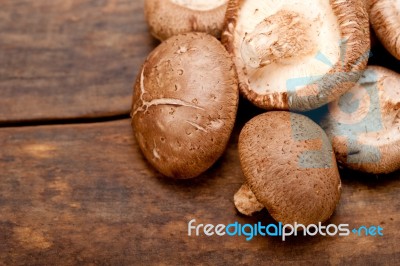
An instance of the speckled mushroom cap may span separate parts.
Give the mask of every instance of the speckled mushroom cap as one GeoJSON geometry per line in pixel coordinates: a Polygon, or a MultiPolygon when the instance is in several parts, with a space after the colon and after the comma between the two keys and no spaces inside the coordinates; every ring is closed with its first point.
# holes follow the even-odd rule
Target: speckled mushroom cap
{"type": "Polygon", "coordinates": [[[329,104],[329,113],[323,121],[322,126],[326,131],[332,142],[338,161],[347,167],[352,169],[375,174],[389,173],[400,169],[400,74],[382,67],[374,66],[369,66],[355,86],[338,100],[329,104]]]}
{"type": "Polygon", "coordinates": [[[239,150],[241,166],[247,183],[259,202],[263,204],[274,219],[285,224],[301,223],[305,225],[326,221],[333,213],[340,197],[341,183],[332,147],[325,133],[318,125],[308,118],[302,115],[280,111],[275,111],[262,114],[249,121],[242,130],[239,137],[239,150]]]}
{"type": "Polygon", "coordinates": [[[159,171],[168,177],[179,178],[189,178],[197,176],[206,170],[221,156],[225,149],[235,121],[238,104],[238,89],[237,76],[231,58],[219,41],[210,35],[203,33],[190,33],[172,37],[159,45],[148,57],[143,66],[135,83],[132,110],[132,124],[137,141],[147,160],[159,171]]]}
{"type": "Polygon", "coordinates": [[[220,37],[223,26],[224,17],[226,10],[228,0],[145,0],[145,15],[153,36],[160,40],[164,40],[174,35],[191,32],[206,32],[218,38],[220,37]]]}
{"type": "Polygon", "coordinates": [[[362,0],[324,0],[320,1],[308,0],[269,1],[249,0],[229,0],[222,40],[228,51],[233,55],[235,64],[237,68],[241,93],[256,106],[270,110],[298,110],[302,111],[317,108],[337,98],[351,88],[355,82],[360,78],[361,72],[366,66],[370,45],[368,16],[365,5],[362,0]]]}
{"type": "Polygon", "coordinates": [[[371,24],[377,36],[386,49],[395,57],[400,60],[400,0],[369,0],[369,11],[371,24]]]}

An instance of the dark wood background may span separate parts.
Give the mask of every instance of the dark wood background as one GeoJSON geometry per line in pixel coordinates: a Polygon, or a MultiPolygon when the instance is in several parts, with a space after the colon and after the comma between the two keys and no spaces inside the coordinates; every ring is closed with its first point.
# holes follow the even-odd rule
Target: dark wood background
{"type": "MultiPolygon", "coordinates": [[[[183,181],[168,180],[154,171],[143,158],[133,137],[128,116],[134,79],[140,66],[147,54],[158,44],[148,33],[142,11],[143,1],[113,0],[94,1],[74,0],[0,0],[0,259],[0,265],[111,265],[190,264],[195,263],[225,265],[241,264],[360,265],[396,265],[400,260],[400,201],[400,173],[383,176],[373,176],[342,170],[343,191],[340,203],[329,223],[348,223],[352,227],[378,225],[384,228],[384,236],[312,237],[291,237],[284,242],[275,237],[255,237],[251,242],[242,237],[188,237],[187,222],[195,218],[198,223],[227,224],[237,221],[241,223],[274,222],[265,210],[253,218],[238,215],[233,204],[233,196],[243,181],[237,151],[237,138],[243,124],[260,111],[242,100],[238,120],[226,153],[212,168],[199,178],[183,181]]],[[[400,72],[399,64],[377,44],[370,62],[386,65],[400,72]]]]}

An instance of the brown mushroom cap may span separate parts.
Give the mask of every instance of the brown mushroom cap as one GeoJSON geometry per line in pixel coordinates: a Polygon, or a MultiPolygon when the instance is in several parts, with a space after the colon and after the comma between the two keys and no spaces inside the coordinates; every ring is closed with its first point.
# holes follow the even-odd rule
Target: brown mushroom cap
{"type": "Polygon", "coordinates": [[[150,28],[150,31],[153,36],[160,40],[164,40],[174,35],[191,32],[206,32],[218,38],[220,37],[223,26],[224,17],[226,10],[228,0],[145,0],[145,15],[150,28]]]}
{"type": "Polygon", "coordinates": [[[329,113],[321,124],[331,139],[338,161],[347,167],[352,169],[375,174],[389,173],[400,169],[400,74],[384,68],[376,66],[369,66],[355,86],[338,100],[329,104],[329,113]]]}
{"type": "Polygon", "coordinates": [[[239,152],[241,165],[247,183],[259,202],[263,204],[274,219],[285,224],[301,223],[305,225],[323,222],[331,216],[340,198],[340,187],[341,183],[332,147],[324,131],[310,119],[302,115],[287,112],[277,111],[262,114],[249,121],[245,126],[239,136],[239,152]]]}
{"type": "Polygon", "coordinates": [[[222,42],[233,56],[238,73],[241,93],[254,104],[264,109],[293,110],[310,110],[321,106],[337,98],[351,88],[361,75],[361,71],[365,69],[370,48],[368,14],[363,0],[333,1],[325,0],[321,1],[307,0],[270,1],[248,0],[230,0],[225,19],[225,25],[222,37],[222,42]]]}
{"type": "Polygon", "coordinates": [[[373,28],[377,36],[385,48],[395,57],[400,60],[400,1],[388,0],[368,0],[370,5],[369,8],[370,20],[373,28]]]}
{"type": "Polygon", "coordinates": [[[132,124],[137,141],[147,160],[159,171],[168,177],[179,178],[191,178],[199,175],[210,167],[222,154],[225,149],[235,121],[238,104],[238,89],[237,76],[231,58],[219,41],[212,36],[202,33],[191,33],[172,37],[161,44],[150,54],[143,66],[135,84],[134,91],[132,113],[132,124]]]}

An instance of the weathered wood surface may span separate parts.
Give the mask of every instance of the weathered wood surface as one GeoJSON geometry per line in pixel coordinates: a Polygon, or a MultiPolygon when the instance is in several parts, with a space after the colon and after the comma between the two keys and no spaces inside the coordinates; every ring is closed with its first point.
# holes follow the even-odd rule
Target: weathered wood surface
{"type": "MultiPolygon", "coordinates": [[[[347,237],[292,237],[283,243],[279,238],[259,237],[247,242],[244,237],[188,237],[187,222],[195,218],[198,223],[227,224],[237,221],[241,223],[274,222],[265,210],[253,219],[239,215],[233,206],[232,197],[243,181],[236,145],[240,126],[257,111],[242,105],[238,124],[225,154],[206,174],[194,180],[176,181],[166,179],[152,169],[141,155],[132,134],[128,120],[94,124],[8,128],[0,128],[0,265],[110,265],[189,264],[198,263],[224,265],[245,264],[301,264],[305,265],[344,264],[360,265],[383,264],[397,264],[400,259],[400,200],[400,173],[376,177],[348,171],[342,171],[343,192],[339,207],[329,223],[349,223],[352,227],[378,225],[384,227],[384,237],[358,237],[352,234],[347,237]]],[[[36,1],[18,0],[0,0],[0,124],[19,122],[88,118],[98,118],[129,113],[133,81],[143,60],[157,43],[148,33],[142,10],[143,0],[113,0],[95,1],[73,0],[36,1]]],[[[371,63],[385,65],[400,72],[400,64],[377,46],[371,63]]]]}
{"type": "Polygon", "coordinates": [[[148,32],[143,13],[143,0],[112,0],[96,1],[74,0],[37,0],[33,1],[23,0],[0,0],[0,123],[39,120],[68,119],[79,117],[100,117],[127,114],[130,108],[133,82],[137,72],[147,55],[157,44],[148,32]]]}
{"type": "MultiPolygon", "coordinates": [[[[142,63],[149,52],[158,44],[149,34],[143,13],[143,0],[105,0],[101,1],[75,0],[37,0],[33,1],[23,0],[0,0],[0,124],[29,121],[54,120],[111,116],[129,113],[133,82],[142,63]]],[[[372,63],[387,66],[400,73],[400,63],[383,50],[380,45],[376,45],[373,51],[372,63]]]]}
{"type": "Polygon", "coordinates": [[[243,182],[237,152],[238,129],[244,121],[240,121],[226,152],[219,162],[204,175],[194,180],[176,181],[163,178],[148,165],[142,156],[132,136],[130,121],[126,120],[94,124],[32,127],[0,129],[0,264],[13,265],[145,265],[162,264],[167,265],[200,263],[222,265],[234,265],[240,263],[248,265],[267,264],[326,265],[330,264],[367,265],[396,265],[400,260],[400,200],[400,172],[385,177],[367,176],[354,172],[342,172],[343,190],[341,201],[330,223],[347,223],[355,227],[363,225],[381,225],[384,229],[384,236],[379,237],[351,235],[347,237],[291,237],[285,242],[273,237],[258,237],[248,242],[242,237],[188,237],[187,232],[187,222],[195,218],[198,223],[227,224],[237,221],[241,223],[273,222],[265,211],[253,218],[243,217],[236,212],[232,200],[233,195],[243,182]]]}

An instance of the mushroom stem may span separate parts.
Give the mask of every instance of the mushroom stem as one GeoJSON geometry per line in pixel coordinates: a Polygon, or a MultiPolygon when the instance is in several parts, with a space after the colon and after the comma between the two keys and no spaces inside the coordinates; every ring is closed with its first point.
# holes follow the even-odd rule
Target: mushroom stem
{"type": "Polygon", "coordinates": [[[241,50],[242,57],[245,63],[253,68],[259,68],[275,62],[294,57],[310,54],[316,49],[315,37],[311,30],[313,23],[296,12],[284,10],[281,10],[259,23],[251,33],[247,33],[243,40],[241,50]]]}
{"type": "Polygon", "coordinates": [[[245,215],[250,216],[257,212],[261,211],[264,207],[259,201],[258,203],[258,201],[253,193],[246,183],[244,183],[234,196],[234,202],[235,206],[239,212],[245,215]]]}

